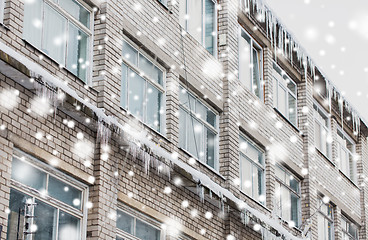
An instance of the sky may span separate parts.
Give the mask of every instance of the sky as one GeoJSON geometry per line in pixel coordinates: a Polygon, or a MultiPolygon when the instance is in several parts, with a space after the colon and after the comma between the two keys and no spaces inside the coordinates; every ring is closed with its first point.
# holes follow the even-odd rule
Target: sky
{"type": "Polygon", "coordinates": [[[334,84],[366,121],[368,121],[368,0],[266,0],[267,4],[286,27],[304,48],[309,56],[313,59],[315,63],[334,84]]]}

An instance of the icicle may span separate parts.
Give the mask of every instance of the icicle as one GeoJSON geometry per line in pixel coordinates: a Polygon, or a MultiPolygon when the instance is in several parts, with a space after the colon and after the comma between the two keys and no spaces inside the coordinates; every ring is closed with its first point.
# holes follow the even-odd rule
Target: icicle
{"type": "Polygon", "coordinates": [[[343,100],[341,94],[340,94],[338,98],[338,103],[340,112],[341,122],[341,126],[343,130],[344,121],[343,116],[344,105],[343,107],[343,100]]]}
{"type": "Polygon", "coordinates": [[[103,145],[107,145],[111,134],[110,128],[104,125],[106,124],[102,121],[98,121],[97,137],[97,141],[98,141],[103,145]]]}
{"type": "Polygon", "coordinates": [[[200,180],[197,184],[197,194],[199,195],[200,199],[200,200],[203,204],[204,200],[204,188],[201,183],[200,180]]]}
{"type": "Polygon", "coordinates": [[[149,172],[150,166],[151,156],[147,153],[145,153],[144,159],[145,173],[148,174],[149,172]]]}

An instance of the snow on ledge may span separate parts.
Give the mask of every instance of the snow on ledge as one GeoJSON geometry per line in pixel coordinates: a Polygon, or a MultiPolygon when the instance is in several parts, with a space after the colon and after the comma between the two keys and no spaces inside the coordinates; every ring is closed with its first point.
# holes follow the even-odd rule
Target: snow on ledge
{"type": "Polygon", "coordinates": [[[184,162],[178,159],[178,153],[170,153],[156,144],[148,138],[146,133],[142,131],[143,132],[138,133],[135,131],[128,125],[122,126],[115,117],[106,115],[102,109],[97,107],[91,103],[78,96],[77,92],[46,70],[39,64],[24,56],[0,41],[0,50],[4,51],[7,54],[23,64],[33,72],[43,77],[44,80],[65,92],[92,110],[97,116],[99,121],[102,121],[109,125],[114,125],[124,132],[129,135],[130,138],[140,142],[140,143],[144,144],[151,149],[153,153],[170,161],[191,175],[195,181],[200,181],[203,186],[205,186],[218,195],[223,194],[223,196],[236,203],[243,209],[248,211],[265,223],[271,226],[288,239],[293,240],[301,240],[302,238],[297,237],[290,233],[287,229],[283,227],[278,219],[273,218],[269,215],[265,214],[258,210],[251,207],[245,202],[238,198],[231,192],[213,181],[205,174],[193,168],[184,162]]]}

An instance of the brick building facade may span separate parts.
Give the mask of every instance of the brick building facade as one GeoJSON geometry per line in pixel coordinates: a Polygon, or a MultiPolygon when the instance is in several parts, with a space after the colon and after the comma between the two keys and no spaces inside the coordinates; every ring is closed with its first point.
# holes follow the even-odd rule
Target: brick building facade
{"type": "Polygon", "coordinates": [[[0,4],[2,20],[0,28],[0,143],[0,239],[141,239],[146,240],[185,239],[367,239],[367,196],[368,158],[367,125],[314,64],[274,15],[261,1],[207,0],[127,0],[123,1],[73,0],[1,0],[0,4]]]}

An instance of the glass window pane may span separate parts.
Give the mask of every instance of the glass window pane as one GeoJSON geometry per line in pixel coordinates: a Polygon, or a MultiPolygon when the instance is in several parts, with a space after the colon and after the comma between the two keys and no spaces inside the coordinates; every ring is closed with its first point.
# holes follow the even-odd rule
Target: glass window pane
{"type": "Polygon", "coordinates": [[[123,51],[122,53],[125,60],[134,65],[137,66],[138,55],[138,51],[136,50],[129,44],[125,41],[123,39],[123,42],[122,47],[123,51]]]}
{"type": "Polygon", "coordinates": [[[254,165],[253,166],[253,196],[252,196],[255,200],[260,201],[260,196],[263,195],[263,170],[259,168],[254,165]]]}
{"type": "Polygon", "coordinates": [[[287,86],[290,91],[295,95],[296,95],[296,86],[294,82],[287,78],[289,77],[286,76],[286,74],[284,78],[286,79],[287,86]]]}
{"type": "Polygon", "coordinates": [[[250,39],[247,34],[243,31],[242,30],[241,35],[239,42],[239,78],[240,82],[244,84],[250,91],[251,89],[251,64],[250,39]]]}
{"type": "Polygon", "coordinates": [[[211,0],[204,0],[205,2],[205,46],[208,51],[213,55],[214,55],[215,39],[216,34],[215,25],[215,3],[211,0]]]}
{"type": "Polygon", "coordinates": [[[117,210],[117,221],[116,219],[117,228],[121,230],[130,234],[133,234],[133,230],[134,218],[131,216],[119,210],[117,210]]]}
{"type": "Polygon", "coordinates": [[[291,219],[295,224],[295,226],[299,226],[299,196],[298,198],[295,194],[291,194],[291,219]]]}
{"type": "Polygon", "coordinates": [[[148,77],[155,82],[156,82],[162,85],[163,81],[163,72],[158,68],[151,62],[143,56],[140,53],[139,56],[139,66],[140,70],[144,73],[144,75],[148,77]]]}
{"type": "Polygon", "coordinates": [[[129,101],[129,111],[138,118],[142,120],[143,120],[143,107],[144,99],[145,81],[144,79],[131,70],[129,68],[129,81],[128,85],[129,101]]]}
{"type": "Polygon", "coordinates": [[[73,0],[59,0],[59,3],[62,8],[63,8],[70,14],[88,28],[89,28],[90,22],[90,13],[80,4],[77,1],[73,0]]]}
{"type": "Polygon", "coordinates": [[[188,31],[198,42],[202,43],[202,1],[196,0],[188,0],[188,13],[189,17],[187,21],[188,23],[188,31]]]}
{"type": "Polygon", "coordinates": [[[36,0],[32,1],[24,1],[24,7],[23,36],[25,40],[26,40],[36,47],[40,49],[41,47],[42,25],[42,18],[43,0],[36,0]]]}
{"type": "Polygon", "coordinates": [[[187,131],[189,131],[189,129],[187,127],[187,115],[188,115],[184,110],[180,108],[179,113],[179,146],[184,149],[186,149],[186,141],[187,131]]]}
{"type": "Polygon", "coordinates": [[[207,116],[206,117],[207,113],[207,107],[204,106],[201,102],[197,101],[196,102],[196,116],[201,119],[206,120],[207,116]]]}
{"type": "Polygon", "coordinates": [[[16,158],[13,158],[12,167],[12,179],[23,184],[40,191],[45,190],[46,184],[46,173],[32,166],[31,165],[16,158]]]}
{"type": "Polygon", "coordinates": [[[59,215],[58,238],[58,240],[79,240],[81,236],[80,227],[80,219],[60,210],[59,215]]]}
{"type": "Polygon", "coordinates": [[[279,85],[278,90],[278,97],[277,95],[278,100],[278,102],[277,100],[278,105],[277,107],[280,112],[286,117],[287,117],[286,100],[287,95],[286,90],[285,90],[281,87],[279,85]]]}
{"type": "Polygon", "coordinates": [[[37,205],[35,206],[34,210],[35,214],[34,223],[37,227],[37,230],[34,235],[36,240],[46,240],[55,239],[56,237],[57,212],[57,209],[49,205],[38,200],[36,200],[37,205]]]}
{"type": "Polygon", "coordinates": [[[128,73],[128,69],[127,65],[123,63],[122,66],[122,71],[121,88],[121,106],[126,109],[127,109],[127,91],[128,73]]]}
{"type": "Polygon", "coordinates": [[[48,192],[50,196],[55,198],[65,203],[78,209],[81,209],[83,200],[82,197],[82,191],[79,190],[70,185],[63,182],[51,176],[49,176],[48,192]]]}
{"type": "Polygon", "coordinates": [[[325,235],[325,230],[324,219],[323,215],[319,214],[318,215],[318,240],[326,240],[325,235]]]}
{"type": "Polygon", "coordinates": [[[250,161],[245,157],[241,155],[241,188],[247,195],[252,196],[252,165],[250,161]]]}
{"type": "Polygon", "coordinates": [[[285,171],[280,168],[281,167],[276,166],[275,171],[276,177],[278,177],[283,183],[287,183],[285,181],[285,171]]]}
{"type": "Polygon", "coordinates": [[[19,239],[23,239],[23,226],[22,228],[24,221],[24,209],[27,199],[31,199],[31,197],[11,188],[10,192],[10,196],[9,205],[10,212],[8,216],[7,238],[9,240],[17,239],[17,233],[19,233],[18,237],[19,239]],[[19,224],[19,228],[18,230],[18,226],[19,224]]]}
{"type": "Polygon", "coordinates": [[[66,37],[66,32],[67,20],[61,15],[53,9],[47,4],[45,4],[44,9],[45,9],[44,20],[42,46],[41,48],[46,54],[59,63],[65,65],[65,57],[66,37]]]}
{"type": "Polygon", "coordinates": [[[314,133],[315,141],[315,145],[320,151],[321,149],[321,129],[320,125],[316,120],[315,123],[314,133]]]}
{"type": "Polygon", "coordinates": [[[78,28],[72,24],[69,24],[69,37],[67,59],[67,67],[70,71],[81,79],[81,80],[86,81],[87,77],[88,71],[90,64],[88,57],[88,49],[89,39],[88,35],[78,28]]]}
{"type": "Polygon", "coordinates": [[[260,60],[259,51],[254,48],[253,49],[253,78],[252,91],[257,97],[261,98],[262,88],[261,84],[260,67],[260,60]]]}
{"type": "Polygon", "coordinates": [[[295,126],[296,124],[296,118],[297,114],[296,103],[296,98],[294,98],[289,92],[288,102],[289,110],[288,108],[289,114],[289,118],[290,122],[292,122],[295,126]]]}
{"type": "Polygon", "coordinates": [[[207,147],[206,151],[207,161],[207,165],[212,166],[210,167],[215,168],[215,162],[216,156],[215,156],[216,138],[216,134],[214,134],[211,130],[207,129],[206,134],[207,132],[207,147]]]}
{"type": "Polygon", "coordinates": [[[189,106],[188,101],[188,94],[186,90],[187,89],[185,89],[181,87],[178,89],[180,89],[179,94],[179,100],[181,105],[189,107],[187,106],[189,106]]]}
{"type": "Polygon", "coordinates": [[[273,106],[277,108],[278,108],[278,82],[274,76],[273,81],[273,106]]]}
{"type": "Polygon", "coordinates": [[[299,193],[299,181],[297,179],[296,180],[294,176],[290,176],[290,188],[294,190],[295,192],[299,193]]]}
{"type": "Polygon", "coordinates": [[[291,208],[292,210],[291,201],[291,196],[290,192],[287,188],[282,186],[281,189],[282,213],[282,218],[287,221],[288,221],[292,220],[291,215],[291,208]]]}
{"type": "Polygon", "coordinates": [[[158,131],[162,130],[161,129],[161,114],[160,112],[164,113],[163,109],[164,107],[162,103],[162,96],[163,94],[156,88],[152,85],[148,83],[147,82],[148,87],[147,88],[147,102],[149,106],[147,108],[147,124],[152,128],[158,131]]]}
{"type": "Polygon", "coordinates": [[[157,229],[137,219],[136,220],[136,237],[137,237],[143,240],[159,240],[160,238],[160,231],[157,229]]]}
{"type": "Polygon", "coordinates": [[[216,114],[212,112],[212,111],[208,109],[207,112],[207,118],[206,120],[209,124],[215,128],[217,128],[216,118],[216,114]]]}
{"type": "Polygon", "coordinates": [[[196,119],[192,118],[192,120],[189,120],[188,137],[188,148],[187,150],[196,157],[202,161],[203,161],[204,157],[203,144],[203,124],[202,124],[198,121],[196,119]]]}

